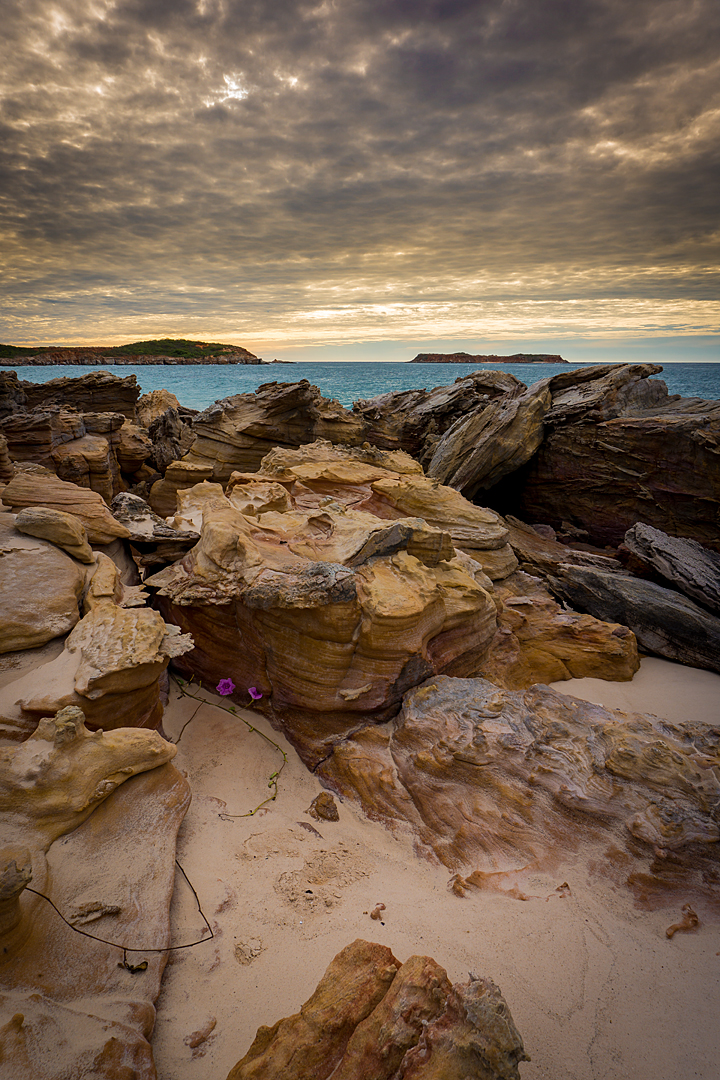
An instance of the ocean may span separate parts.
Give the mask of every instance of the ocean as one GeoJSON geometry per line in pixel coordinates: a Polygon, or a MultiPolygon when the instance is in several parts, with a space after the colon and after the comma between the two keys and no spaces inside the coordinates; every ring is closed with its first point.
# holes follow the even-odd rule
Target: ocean
{"type": "MultiPolygon", "coordinates": [[[[135,374],[143,392],[164,388],[174,393],[183,406],[203,410],[216,400],[235,394],[253,391],[262,384],[270,382],[293,382],[306,379],[318,387],[325,396],[339,400],[342,405],[349,408],[355,400],[371,398],[388,392],[416,388],[430,389],[449,384],[477,369],[472,364],[420,364],[381,362],[317,362],[254,366],[226,365],[201,365],[185,366],[167,365],[92,367],[57,365],[50,367],[14,366],[20,379],[38,383],[65,376],[76,377],[94,370],[109,370],[120,377],[135,374]]],[[[654,377],[665,380],[670,394],[715,400],[720,398],[720,363],[664,363],[662,374],[654,377]]],[[[538,363],[530,365],[512,364],[493,365],[493,370],[509,371],[527,385],[571,368],[564,365],[538,363]]]]}

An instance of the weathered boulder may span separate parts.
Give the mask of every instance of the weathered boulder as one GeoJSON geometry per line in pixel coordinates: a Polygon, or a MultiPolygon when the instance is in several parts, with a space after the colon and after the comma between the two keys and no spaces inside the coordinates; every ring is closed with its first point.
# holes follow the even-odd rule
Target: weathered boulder
{"type": "Polygon", "coordinates": [[[331,1076],[336,1080],[390,1080],[397,1076],[463,1080],[470,1075],[486,1080],[519,1080],[518,1063],[528,1059],[502,994],[491,980],[472,976],[468,984],[451,986],[445,971],[429,957],[413,956],[402,965],[387,948],[358,939],[335,956],[314,992],[298,1014],[279,1021],[271,1028],[261,1027],[248,1053],[231,1071],[227,1080],[324,1080],[331,1076]]]}
{"type": "Polygon", "coordinates": [[[260,386],[255,393],[240,394],[218,401],[194,419],[193,428],[196,438],[190,450],[183,460],[187,464],[208,466],[211,471],[207,478],[226,483],[232,471],[249,472],[257,470],[263,457],[275,446],[294,447],[321,437],[342,445],[359,446],[365,438],[365,429],[361,420],[346,410],[336,401],[324,398],[316,387],[303,380],[296,383],[270,383],[260,386]]]}
{"type": "Polygon", "coordinates": [[[206,464],[194,463],[185,458],[167,464],[164,477],[154,483],[151,488],[148,501],[153,511],[161,517],[168,517],[176,513],[178,492],[210,479],[213,472],[212,465],[206,464]]]}
{"type": "Polygon", "coordinates": [[[9,456],[7,440],[4,435],[0,434],[0,483],[5,483],[9,481],[14,474],[14,466],[9,456]]]}
{"type": "MultiPolygon", "coordinates": [[[[435,670],[465,673],[475,670],[496,629],[496,606],[491,596],[455,557],[450,535],[413,516],[387,520],[327,498],[324,505],[306,508],[294,503],[286,511],[242,514],[217,484],[203,484],[185,495],[203,504],[201,540],[184,559],[147,580],[158,591],[160,608],[167,619],[193,634],[196,648],[179,666],[214,684],[230,676],[237,687],[257,686],[263,694],[262,705],[286,731],[305,760],[314,763],[327,752],[327,745],[363,717],[383,718],[398,709],[403,692],[435,670]]],[[[230,495],[237,505],[242,487],[236,483],[230,495]]]]}
{"type": "Polygon", "coordinates": [[[149,436],[152,442],[152,451],[150,457],[150,463],[163,475],[169,464],[174,461],[181,458],[191,447],[195,438],[190,423],[182,418],[177,408],[171,407],[152,420],[149,426],[149,436]]]}
{"type": "Polygon", "coordinates": [[[519,396],[507,394],[478,408],[468,416],[460,418],[449,428],[438,442],[426,468],[429,475],[458,490],[468,498],[473,498],[479,491],[489,489],[505,476],[512,473],[529,460],[542,442],[544,431],[544,418],[553,402],[547,380],[532,386],[519,396]]]}
{"type": "Polygon", "coordinates": [[[153,732],[131,730],[89,734],[80,709],[68,708],[43,721],[24,744],[0,751],[0,818],[5,846],[0,854],[0,892],[6,917],[0,927],[0,1058],[3,1074],[16,1080],[55,1080],[60,1076],[92,1075],[100,1080],[117,1080],[129,1070],[140,1080],[155,1080],[156,1074],[149,1042],[170,933],[169,912],[174,882],[176,833],[189,805],[189,787],[169,762],[176,750],[153,732]],[[47,900],[28,892],[27,884],[47,896],[71,925],[62,922],[47,900]],[[119,944],[108,945],[76,933],[72,927],[119,944]],[[124,965],[122,947],[128,946],[127,964],[139,966],[135,972],[124,965]]]}
{"type": "Polygon", "coordinates": [[[720,555],[704,548],[696,540],[673,537],[651,526],[639,522],[625,534],[624,544],[634,557],[649,569],[653,570],[673,586],[711,612],[720,615],[720,555]]]}
{"type": "Polygon", "coordinates": [[[81,521],[74,515],[55,509],[40,506],[36,507],[28,507],[18,512],[14,522],[15,529],[22,534],[46,540],[61,548],[68,554],[82,563],[89,564],[94,562],[94,556],[87,539],[87,533],[81,521]]]}
{"type": "Polygon", "coordinates": [[[139,567],[148,568],[167,565],[182,558],[199,539],[199,531],[175,528],[153,511],[147,502],[138,496],[130,493],[122,493],[113,498],[112,511],[116,519],[128,528],[132,552],[136,563],[139,567]]]}
{"type": "Polygon", "coordinates": [[[131,591],[131,608],[121,606],[124,591],[116,568],[106,555],[96,554],[97,565],[87,587],[83,604],[83,616],[66,639],[64,651],[54,660],[9,684],[0,691],[0,729],[5,738],[22,739],[35,729],[40,718],[68,705],[81,707],[89,725],[109,730],[120,727],[158,727],[162,717],[160,682],[170,660],[192,649],[192,639],[179,633],[177,626],[167,626],[157,611],[144,607],[137,607],[131,591]]]}
{"type": "Polygon", "coordinates": [[[69,443],[58,446],[52,453],[51,458],[59,479],[97,492],[108,505],[116,492],[121,489],[120,469],[109,440],[101,435],[87,434],[69,443]]]}
{"type": "Polygon", "coordinates": [[[80,619],[79,605],[85,586],[86,575],[84,568],[53,544],[33,537],[21,535],[15,528],[15,520],[11,514],[3,513],[0,517],[0,653],[8,653],[35,647],[69,632],[80,619]]]}
{"type": "Polygon", "coordinates": [[[644,580],[625,573],[609,572],[603,569],[560,564],[548,580],[554,592],[575,608],[586,611],[598,618],[621,623],[630,628],[644,651],[712,671],[720,672],[720,619],[701,608],[688,598],[648,580],[644,580]]]}
{"type": "Polygon", "coordinates": [[[24,407],[31,410],[39,406],[57,405],[73,408],[79,412],[109,413],[122,413],[127,419],[135,421],[136,405],[141,392],[134,375],[120,377],[104,371],[94,371],[78,377],[67,377],[50,380],[44,383],[20,382],[19,386],[25,397],[24,407]]]}
{"type": "Polygon", "coordinates": [[[715,809],[720,792],[720,729],[691,722],[673,724],[649,715],[629,716],[559,694],[542,684],[520,692],[506,691],[483,679],[455,679],[440,675],[406,693],[400,714],[389,724],[358,729],[335,745],[317,772],[330,789],[358,800],[368,814],[391,825],[411,824],[423,852],[453,870],[476,866],[474,883],[502,887],[504,873],[551,865],[558,851],[569,852],[582,842],[611,840],[631,873],[651,864],[661,880],[664,867],[675,886],[681,874],[687,887],[703,885],[695,875],[716,863],[720,836],[715,809]]]}
{"type": "Polygon", "coordinates": [[[153,444],[147,433],[139,426],[126,420],[120,429],[113,445],[116,458],[122,472],[129,474],[135,474],[151,456],[153,451],[153,444]]]}
{"type": "Polygon", "coordinates": [[[77,412],[57,407],[30,411],[17,411],[6,416],[0,423],[0,429],[6,440],[10,459],[17,462],[30,461],[54,469],[53,452],[65,445],[83,437],[87,430],[81,416],[77,412]]]}
{"type": "Polygon", "coordinates": [[[536,683],[548,683],[571,678],[591,677],[619,681],[630,681],[639,668],[636,637],[626,626],[564,609],[555,601],[539,578],[519,571],[495,584],[493,595],[499,607],[497,632],[477,673],[507,689],[524,689],[536,683]]]}
{"type": "Polygon", "coordinates": [[[593,380],[591,368],[580,385],[563,389],[560,381],[576,373],[565,373],[552,379],[553,405],[544,418],[545,437],[533,459],[510,478],[496,486],[492,493],[492,504],[527,521],[544,521],[558,529],[564,520],[587,531],[593,543],[617,546],[638,520],[672,534],[692,538],[717,551],[720,547],[717,522],[720,511],[720,402],[667,396],[664,383],[646,378],[660,369],[654,365],[628,365],[593,380]]]}
{"type": "Polygon", "coordinates": [[[81,521],[86,530],[90,544],[108,544],[115,538],[129,536],[128,530],[114,518],[101,496],[97,493],[86,488],[45,475],[39,475],[28,472],[18,472],[3,490],[3,504],[15,511],[27,507],[44,506],[71,513],[81,521]]]}
{"type": "Polygon", "coordinates": [[[165,389],[158,389],[144,394],[137,400],[137,420],[144,428],[149,429],[153,421],[164,414],[169,409],[177,410],[180,404],[175,394],[165,389]]]}
{"type": "Polygon", "coordinates": [[[455,380],[453,385],[438,387],[432,390],[414,389],[388,393],[371,399],[355,401],[353,411],[366,426],[368,441],[384,450],[401,449],[413,455],[424,464],[441,436],[459,419],[487,404],[489,400],[503,395],[518,396],[525,390],[524,384],[509,373],[498,371],[477,371],[455,380]]]}

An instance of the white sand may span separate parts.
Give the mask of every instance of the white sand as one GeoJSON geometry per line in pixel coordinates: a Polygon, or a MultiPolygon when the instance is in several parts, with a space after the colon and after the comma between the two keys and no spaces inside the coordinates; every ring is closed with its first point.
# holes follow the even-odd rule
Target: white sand
{"type": "MultiPolygon", "coordinates": [[[[296,1011],[313,990],[331,958],[356,936],[386,943],[401,961],[415,953],[428,954],[446,968],[452,980],[465,980],[469,970],[492,977],[503,990],[532,1061],[521,1066],[522,1080],[716,1080],[720,1058],[720,1026],[717,1022],[720,934],[716,915],[697,904],[702,924],[697,932],[666,939],[665,928],[679,918],[681,899],[654,913],[635,909],[630,893],[592,876],[587,865],[593,853],[585,851],[552,874],[528,879],[523,887],[540,898],[524,903],[493,893],[476,893],[460,898],[448,891],[449,873],[416,858],[410,838],[397,838],[344,802],[338,823],[318,823],[303,813],[321,787],[284,741],[253,713],[243,714],[283,745],[289,756],[277,801],[253,817],[222,821],[218,812],[244,813],[267,796],[267,778],[280,764],[280,755],[237,719],[205,705],[184,732],[176,763],[189,777],[195,798],[180,833],[179,858],[194,884],[216,935],[213,941],[172,955],[159,1001],[154,1046],[160,1080],[224,1080],[231,1066],[246,1053],[258,1027],[296,1011]],[[193,1052],[185,1038],[215,1018],[214,1032],[193,1052]],[[376,902],[386,903],[385,926],[368,917],[376,902]],[[563,900],[552,893],[565,880],[572,894],[563,900]],[[297,823],[312,825],[322,836],[315,836],[297,823]]],[[[632,684],[609,684],[585,679],[557,687],[632,710],[690,709],[694,719],[716,719],[720,677],[655,660],[647,661],[632,684]]],[[[174,943],[193,939],[203,927],[186,884],[179,879],[173,911],[174,943]]],[[[173,739],[197,705],[174,690],[164,724],[173,739]]]]}

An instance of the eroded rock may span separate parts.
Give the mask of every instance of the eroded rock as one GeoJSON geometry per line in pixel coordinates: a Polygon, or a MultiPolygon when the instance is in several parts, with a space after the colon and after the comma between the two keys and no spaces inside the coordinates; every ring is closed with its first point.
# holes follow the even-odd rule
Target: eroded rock
{"type": "Polygon", "coordinates": [[[715,809],[720,790],[716,769],[720,760],[720,729],[696,723],[673,724],[649,715],[627,715],[558,694],[541,684],[520,692],[503,690],[487,680],[437,677],[406,693],[400,715],[384,727],[367,726],[338,743],[317,771],[329,788],[359,800],[365,812],[392,825],[411,823],[421,851],[452,869],[473,866],[496,888],[508,873],[551,865],[558,851],[568,853],[581,843],[611,839],[630,875],[651,866],[662,885],[663,866],[676,885],[680,874],[688,886],[703,887],[702,873],[716,862],[720,836],[715,809]]]}
{"type": "Polygon", "coordinates": [[[670,584],[711,612],[720,615],[720,555],[704,548],[695,540],[670,536],[660,530],[639,522],[625,534],[624,544],[634,557],[648,568],[656,572],[670,584]]]}
{"type": "Polygon", "coordinates": [[[339,1080],[390,1080],[397,1076],[433,1077],[439,1080],[465,1080],[469,1075],[487,1080],[519,1080],[518,1063],[528,1059],[501,992],[489,979],[472,978],[468,984],[451,986],[445,971],[429,957],[413,956],[402,965],[386,947],[357,940],[335,956],[315,991],[298,1014],[279,1021],[273,1028],[261,1027],[248,1053],[231,1071],[227,1080],[305,1080],[309,1077],[339,1080]]]}
{"type": "Polygon", "coordinates": [[[20,533],[49,541],[80,562],[87,564],[94,562],[94,556],[87,539],[87,533],[81,521],[74,515],[53,508],[36,506],[23,509],[15,516],[15,529],[20,533]]]}
{"type": "Polygon", "coordinates": [[[107,544],[118,537],[129,537],[129,531],[115,519],[100,495],[95,492],[47,475],[37,475],[30,472],[18,472],[2,492],[3,503],[14,511],[30,507],[44,506],[72,514],[84,525],[90,544],[107,544]]]}

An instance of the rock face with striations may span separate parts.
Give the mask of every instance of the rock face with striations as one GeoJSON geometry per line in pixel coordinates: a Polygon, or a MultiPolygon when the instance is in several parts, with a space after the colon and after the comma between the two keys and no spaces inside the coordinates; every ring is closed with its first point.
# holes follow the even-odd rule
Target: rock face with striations
{"type": "Polygon", "coordinates": [[[478,675],[487,660],[495,677],[517,686],[550,673],[554,679],[578,673],[629,679],[637,666],[635,641],[627,629],[562,612],[546,593],[527,599],[532,586],[521,582],[522,603],[510,584],[505,605],[501,586],[518,567],[500,516],[467,502],[458,492],[424,476],[418,464],[402,452],[338,447],[320,440],[298,449],[275,449],[263,460],[260,473],[233,473],[227,488],[207,481],[179,492],[175,528],[200,532],[200,541],[182,560],[147,579],[167,620],[192,633],[197,647],[179,665],[214,685],[230,676],[237,687],[257,686],[264,695],[262,706],[287,733],[305,760],[314,765],[347,730],[369,716],[379,721],[398,710],[403,692],[436,671],[478,675]]]}
{"type": "Polygon", "coordinates": [[[646,652],[694,666],[720,673],[720,619],[681,594],[652,582],[624,573],[612,572],[595,567],[560,564],[548,580],[554,592],[575,608],[589,613],[600,619],[609,619],[623,624],[632,630],[641,646],[646,652]]]}
{"type": "Polygon", "coordinates": [[[131,1075],[139,1080],[157,1080],[150,1040],[170,935],[169,912],[174,883],[176,835],[191,799],[187,782],[170,763],[176,749],[154,732],[134,730],[89,733],[80,710],[71,706],[41,720],[35,733],[22,745],[0,749],[0,819],[4,846],[0,850],[0,1059],[3,1075],[18,1080],[48,1080],[79,1075],[109,1080],[131,1075]],[[118,961],[123,946],[147,951],[128,953],[128,963],[140,965],[134,972],[118,961]],[[62,922],[48,901],[28,891],[28,886],[46,895],[71,925],[62,922]],[[116,943],[109,945],[75,933],[73,927],[116,943]]]}
{"type": "Polygon", "coordinates": [[[317,438],[324,438],[341,445],[358,446],[365,438],[363,423],[337,402],[323,397],[317,388],[304,380],[297,383],[286,384],[273,382],[260,386],[255,393],[240,394],[216,402],[193,420],[195,441],[182,463],[209,467],[211,480],[227,483],[232,471],[257,471],[263,457],[274,447],[296,447],[317,438]]]}
{"type": "Polygon", "coordinates": [[[539,684],[521,692],[506,691],[483,679],[457,679],[439,676],[406,693],[399,717],[382,727],[372,725],[356,730],[334,746],[332,754],[319,766],[318,774],[333,791],[359,800],[366,813],[393,826],[410,822],[423,852],[451,869],[476,868],[471,885],[505,888],[509,873],[551,865],[558,851],[573,851],[579,843],[598,841],[605,849],[610,838],[616,847],[615,856],[630,870],[643,873],[646,868],[676,884],[681,874],[686,886],[702,887],[702,873],[716,864],[720,829],[715,815],[719,795],[720,729],[691,722],[673,724],[649,715],[626,715],[568,697],[539,684]]]}
{"type": "Polygon", "coordinates": [[[316,764],[333,740],[364,717],[384,718],[398,709],[403,692],[433,671],[473,671],[496,631],[496,606],[493,598],[457,558],[449,534],[416,516],[394,514],[389,521],[313,490],[313,479],[327,490],[329,473],[351,472],[350,495],[357,500],[359,482],[394,475],[378,464],[334,460],[297,466],[302,479],[282,471],[283,483],[277,483],[278,473],[234,484],[226,498],[220,485],[205,483],[185,493],[182,506],[185,519],[196,525],[202,514],[201,539],[185,558],[150,578],[165,617],[193,634],[196,648],[179,667],[215,684],[230,676],[237,687],[257,686],[263,694],[263,705],[285,730],[307,763],[316,764]],[[267,488],[271,478],[280,492],[267,488]],[[287,502],[279,496],[289,488],[287,502]]]}
{"type": "Polygon", "coordinates": [[[660,530],[639,522],[625,534],[624,544],[634,558],[647,568],[656,572],[668,583],[714,614],[720,615],[720,554],[707,550],[694,540],[669,536],[660,530]]]}
{"type": "Polygon", "coordinates": [[[83,525],[91,544],[108,544],[116,538],[129,536],[129,530],[114,518],[100,494],[83,487],[49,476],[19,471],[2,491],[3,504],[15,511],[30,507],[47,507],[74,515],[83,525]]]}
{"type": "Polygon", "coordinates": [[[664,383],[647,377],[662,370],[656,365],[626,365],[619,368],[586,370],[583,381],[567,385],[574,372],[555,376],[550,383],[554,403],[544,418],[545,435],[539,450],[529,464],[493,490],[493,502],[527,521],[543,521],[558,528],[563,519],[587,531],[594,543],[619,545],[628,529],[640,521],[674,535],[689,537],[711,548],[720,549],[717,524],[720,507],[720,403],[668,396],[664,383]]]}
{"type": "Polygon", "coordinates": [[[402,965],[387,947],[359,939],[344,948],[331,963],[311,997],[296,1015],[279,1020],[272,1028],[261,1027],[248,1053],[231,1071],[227,1080],[307,1080],[310,1076],[319,1080],[391,1080],[398,1076],[428,1080],[463,1080],[471,1076],[483,1080],[519,1080],[518,1062],[529,1060],[502,994],[490,979],[472,976],[467,984],[451,985],[444,969],[427,956],[412,956],[402,965]]]}

